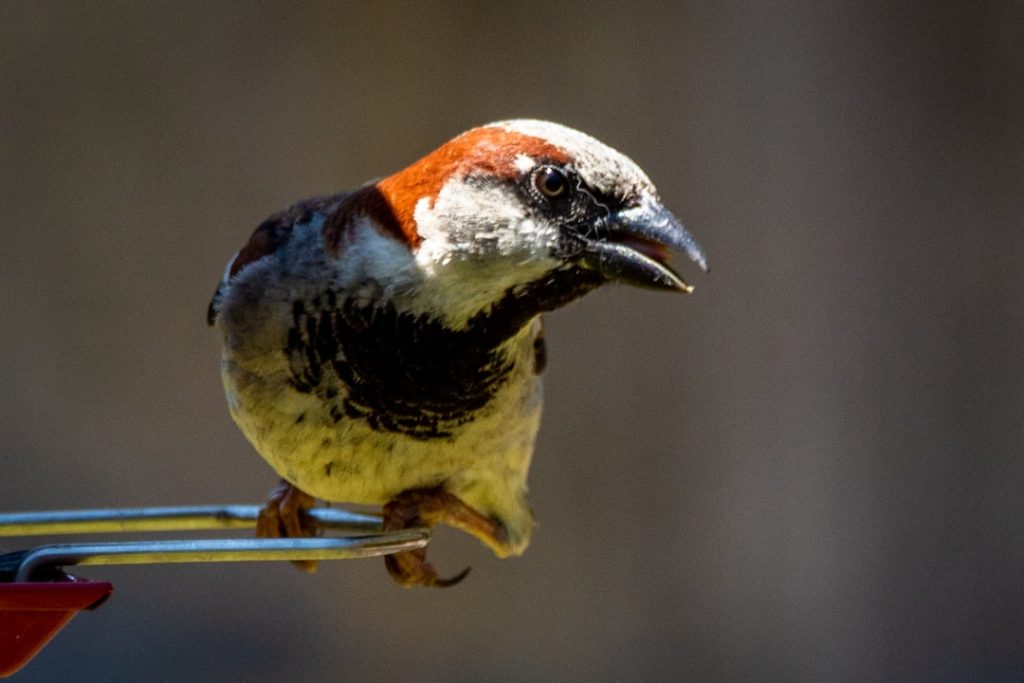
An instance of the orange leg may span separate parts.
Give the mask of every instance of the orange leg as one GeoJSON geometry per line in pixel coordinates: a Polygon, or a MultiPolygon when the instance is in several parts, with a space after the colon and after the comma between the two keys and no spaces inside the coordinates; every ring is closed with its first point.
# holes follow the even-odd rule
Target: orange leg
{"type": "MultiPolygon", "coordinates": [[[[494,520],[484,516],[447,491],[438,487],[429,489],[414,489],[403,492],[385,506],[383,511],[385,531],[390,531],[424,526],[430,528],[438,524],[444,524],[471,534],[493,548],[503,548],[507,543],[505,528],[494,520]]],[[[447,579],[440,578],[432,564],[426,561],[426,548],[404,552],[385,556],[386,567],[394,580],[405,588],[414,586],[449,587],[461,581],[469,572],[469,567],[455,576],[447,579]]]]}
{"type": "MultiPolygon", "coordinates": [[[[257,520],[256,536],[262,538],[296,538],[317,536],[318,530],[306,519],[305,510],[315,506],[315,501],[313,497],[282,479],[280,484],[272,490],[260,511],[257,520]]],[[[292,562],[299,569],[309,573],[316,572],[317,562],[310,560],[302,560],[292,562]]]]}

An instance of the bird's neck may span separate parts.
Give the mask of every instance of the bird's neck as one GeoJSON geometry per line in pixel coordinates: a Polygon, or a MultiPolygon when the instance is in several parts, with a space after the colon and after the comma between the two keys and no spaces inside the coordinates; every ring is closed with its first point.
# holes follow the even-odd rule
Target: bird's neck
{"type": "Polygon", "coordinates": [[[346,237],[332,246],[329,234],[326,245],[337,252],[336,280],[345,283],[346,288],[363,293],[360,297],[414,318],[433,320],[457,332],[477,328],[487,329],[488,338],[497,341],[511,337],[537,315],[556,309],[586,294],[601,283],[601,276],[592,271],[569,266],[551,271],[550,264],[483,258],[456,250],[432,252],[429,239],[414,247],[398,237],[373,214],[358,217],[350,227],[346,237]]]}
{"type": "Polygon", "coordinates": [[[543,313],[555,310],[579,298],[600,284],[599,276],[591,272],[573,268],[551,272],[531,282],[506,289],[494,302],[468,319],[465,328],[485,331],[489,338],[508,338],[514,335],[534,318],[543,313]]]}

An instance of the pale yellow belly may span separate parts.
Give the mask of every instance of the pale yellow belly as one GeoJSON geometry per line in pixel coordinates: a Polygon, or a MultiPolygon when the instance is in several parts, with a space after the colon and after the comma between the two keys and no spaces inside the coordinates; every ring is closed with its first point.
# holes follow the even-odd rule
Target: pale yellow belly
{"type": "Polygon", "coordinates": [[[459,427],[449,438],[422,440],[401,434],[372,430],[365,421],[343,419],[336,423],[322,417],[323,405],[316,396],[298,393],[277,379],[257,378],[225,363],[225,383],[233,418],[256,449],[280,476],[316,498],[338,503],[384,504],[406,489],[442,486],[481,513],[502,520],[513,542],[513,553],[525,548],[532,526],[532,516],[526,503],[526,480],[540,419],[541,379],[524,370],[513,372],[486,409],[471,422],[459,427]],[[312,416],[297,422],[295,417],[304,413],[312,416]]]}

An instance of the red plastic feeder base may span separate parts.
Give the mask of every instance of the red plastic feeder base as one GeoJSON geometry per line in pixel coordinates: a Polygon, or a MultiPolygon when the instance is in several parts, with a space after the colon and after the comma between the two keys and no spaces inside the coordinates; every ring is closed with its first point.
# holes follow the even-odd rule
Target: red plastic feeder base
{"type": "Polygon", "coordinates": [[[0,583],[0,678],[14,674],[33,658],[71,619],[80,610],[96,608],[108,598],[112,591],[112,584],[104,582],[74,581],[76,582],[0,583]]]}

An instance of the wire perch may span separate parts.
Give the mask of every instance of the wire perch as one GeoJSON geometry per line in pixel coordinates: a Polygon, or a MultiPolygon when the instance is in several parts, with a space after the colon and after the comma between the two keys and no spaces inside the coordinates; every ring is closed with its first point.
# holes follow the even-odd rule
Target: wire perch
{"type": "MultiPolygon", "coordinates": [[[[55,570],[68,566],[209,562],[327,560],[373,557],[424,548],[430,540],[429,529],[414,529],[384,532],[379,516],[332,508],[313,508],[305,513],[317,529],[339,535],[314,538],[276,538],[151,540],[118,542],[48,544],[0,556],[0,582],[25,582],[52,577],[55,570]]],[[[193,531],[255,528],[260,507],[247,505],[127,508],[9,513],[0,513],[0,537],[19,537],[40,535],[193,531]]]]}

